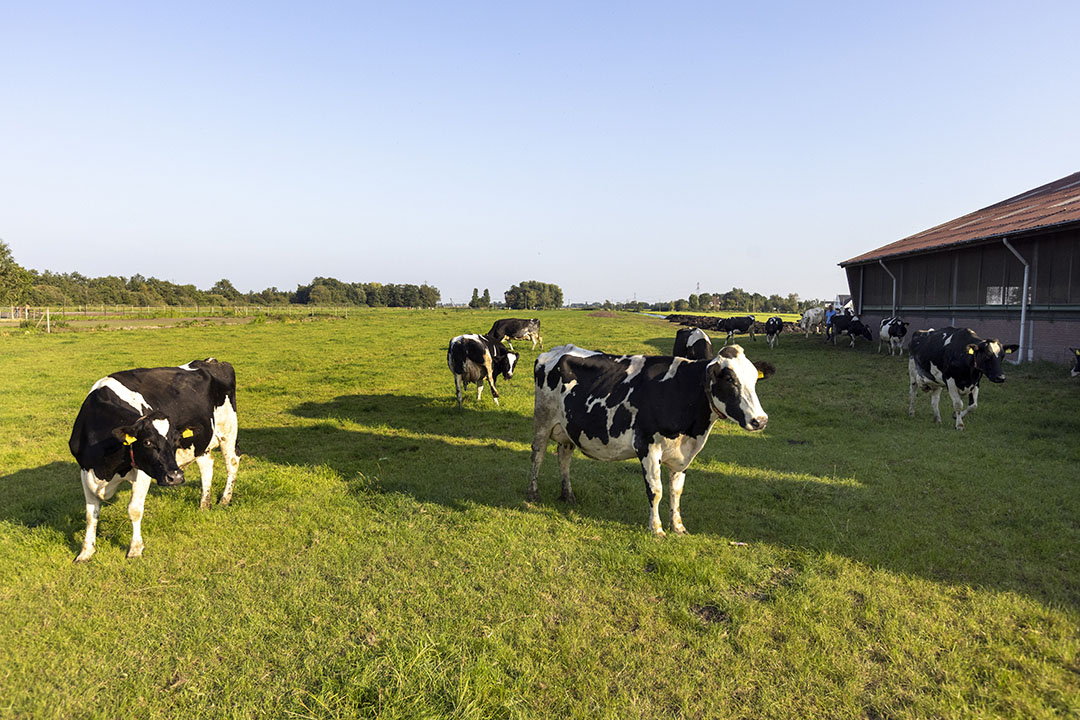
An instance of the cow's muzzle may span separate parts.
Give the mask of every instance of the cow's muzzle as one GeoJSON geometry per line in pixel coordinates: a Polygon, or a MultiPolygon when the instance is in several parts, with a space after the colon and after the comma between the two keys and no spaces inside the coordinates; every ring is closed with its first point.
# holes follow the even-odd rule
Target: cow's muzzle
{"type": "Polygon", "coordinates": [[[185,476],[181,470],[167,472],[164,479],[158,481],[158,484],[164,486],[176,486],[185,482],[185,476]]]}
{"type": "Polygon", "coordinates": [[[993,377],[988,378],[993,382],[999,384],[1005,382],[1006,378],[1004,374],[993,377]]]}
{"type": "Polygon", "coordinates": [[[768,415],[762,415],[762,416],[751,418],[747,424],[747,429],[753,431],[763,430],[767,424],[768,420],[768,415]]]}

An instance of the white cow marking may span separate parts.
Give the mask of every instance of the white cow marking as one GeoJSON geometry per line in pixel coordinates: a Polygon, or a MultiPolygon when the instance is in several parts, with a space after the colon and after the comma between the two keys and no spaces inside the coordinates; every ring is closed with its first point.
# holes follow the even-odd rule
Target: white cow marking
{"type": "Polygon", "coordinates": [[[99,380],[92,386],[88,395],[101,388],[107,388],[119,397],[119,399],[132,407],[141,414],[144,414],[152,409],[141,394],[130,389],[125,386],[113,377],[109,376],[99,380]]]}
{"type": "Polygon", "coordinates": [[[169,419],[161,419],[155,420],[151,423],[158,432],[163,438],[167,438],[170,427],[169,419]]]}

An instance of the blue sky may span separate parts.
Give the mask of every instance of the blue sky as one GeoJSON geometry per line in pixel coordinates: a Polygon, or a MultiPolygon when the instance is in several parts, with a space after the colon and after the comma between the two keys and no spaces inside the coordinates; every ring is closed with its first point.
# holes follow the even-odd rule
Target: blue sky
{"type": "Polygon", "coordinates": [[[750,291],[825,297],[846,289],[840,261],[1079,170],[1080,79],[1075,54],[1080,5],[1074,2],[792,3],[664,2],[574,3],[439,2],[69,3],[45,2],[0,5],[0,235],[23,266],[89,275],[147,275],[206,288],[224,276],[242,290],[290,289],[319,275],[354,281],[435,284],[445,300],[467,301],[473,286],[499,297],[511,284],[532,279],[560,284],[567,300],[663,300],[738,286],[750,291]]]}

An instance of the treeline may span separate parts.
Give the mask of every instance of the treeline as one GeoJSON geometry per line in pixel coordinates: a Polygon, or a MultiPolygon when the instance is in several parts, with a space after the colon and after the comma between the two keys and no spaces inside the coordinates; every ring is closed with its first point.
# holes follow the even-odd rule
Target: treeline
{"type": "Polygon", "coordinates": [[[504,293],[506,306],[511,309],[556,309],[563,307],[563,293],[560,287],[554,284],[535,281],[524,281],[517,285],[514,285],[504,293]]]}
{"type": "Polygon", "coordinates": [[[332,278],[315,277],[309,284],[299,285],[295,291],[280,290],[274,286],[259,292],[241,292],[227,279],[218,280],[209,290],[201,290],[191,284],[182,285],[163,280],[135,275],[129,278],[114,276],[90,278],[77,273],[58,273],[28,270],[29,282],[17,303],[58,306],[67,305],[204,306],[258,305],[263,306],[296,304],[407,307],[434,307],[440,300],[440,290],[428,285],[365,283],[348,283],[332,278]]]}
{"type": "Polygon", "coordinates": [[[786,296],[775,294],[767,296],[757,293],[749,293],[740,288],[733,288],[729,292],[691,294],[685,299],[677,299],[651,304],[642,302],[620,303],[604,302],[604,307],[608,309],[631,310],[641,311],[646,310],[666,312],[704,312],[727,311],[766,312],[800,313],[811,307],[823,305],[824,301],[813,299],[802,300],[797,293],[791,293],[786,296]]]}

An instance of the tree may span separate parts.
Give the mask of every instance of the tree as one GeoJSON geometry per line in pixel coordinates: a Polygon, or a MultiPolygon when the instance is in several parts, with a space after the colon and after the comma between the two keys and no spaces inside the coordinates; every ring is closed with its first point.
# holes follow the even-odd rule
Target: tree
{"type": "Polygon", "coordinates": [[[557,285],[535,281],[524,281],[518,285],[513,285],[504,295],[508,309],[545,309],[562,307],[563,301],[562,291],[557,285]]]}
{"type": "Polygon", "coordinates": [[[32,282],[30,273],[16,263],[8,245],[0,239],[0,304],[14,304],[22,302],[32,287],[32,282]]]}
{"type": "Polygon", "coordinates": [[[481,307],[487,308],[491,306],[491,299],[489,289],[485,287],[481,300],[481,307]]]}
{"type": "Polygon", "coordinates": [[[468,304],[469,308],[476,308],[480,307],[480,298],[478,288],[474,287],[472,291],[472,296],[468,304]]]}

